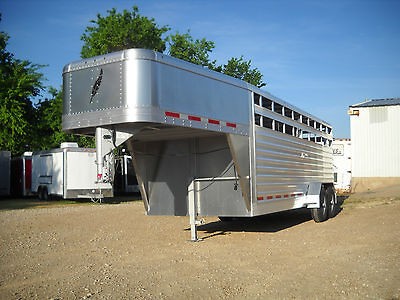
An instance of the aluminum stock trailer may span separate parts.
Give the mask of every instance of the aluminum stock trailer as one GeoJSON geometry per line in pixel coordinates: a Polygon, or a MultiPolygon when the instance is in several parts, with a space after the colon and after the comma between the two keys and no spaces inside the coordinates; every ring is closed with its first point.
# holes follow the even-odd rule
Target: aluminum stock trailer
{"type": "Polygon", "coordinates": [[[197,239],[198,216],[218,216],[222,219],[237,217],[250,217],[299,208],[309,208],[316,222],[326,221],[333,214],[336,204],[336,194],[333,186],[332,141],[332,128],[328,123],[248,83],[154,51],[141,49],[131,49],[69,63],[63,71],[63,129],[71,133],[96,136],[98,182],[102,182],[103,156],[124,142],[131,154],[146,212],[150,215],[190,215],[192,241],[197,239]]]}

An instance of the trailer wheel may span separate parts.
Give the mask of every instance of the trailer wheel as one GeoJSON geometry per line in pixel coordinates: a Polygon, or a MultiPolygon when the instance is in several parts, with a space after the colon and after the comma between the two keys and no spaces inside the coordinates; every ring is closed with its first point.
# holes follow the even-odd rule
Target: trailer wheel
{"type": "Polygon", "coordinates": [[[38,196],[38,199],[41,200],[42,200],[42,188],[40,185],[37,192],[38,196]]]}
{"type": "Polygon", "coordinates": [[[320,208],[315,208],[311,209],[311,215],[314,221],[318,223],[326,221],[329,217],[329,213],[328,212],[330,203],[328,202],[327,193],[325,187],[321,187],[320,196],[319,194],[320,202],[320,208]]]}
{"type": "Polygon", "coordinates": [[[49,195],[48,196],[48,191],[47,187],[43,187],[41,193],[42,195],[42,199],[40,200],[47,201],[48,201],[49,195]]]}
{"type": "Polygon", "coordinates": [[[333,186],[329,186],[326,190],[326,196],[328,204],[328,216],[329,218],[333,218],[336,215],[337,211],[337,205],[335,197],[335,192],[333,186]]]}

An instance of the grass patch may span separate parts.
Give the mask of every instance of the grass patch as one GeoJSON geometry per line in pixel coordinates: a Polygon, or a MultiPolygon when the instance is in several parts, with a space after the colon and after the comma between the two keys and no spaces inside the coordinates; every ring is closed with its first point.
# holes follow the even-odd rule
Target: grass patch
{"type": "Polygon", "coordinates": [[[360,194],[352,194],[344,200],[342,207],[347,208],[364,208],[377,206],[382,205],[386,205],[394,203],[400,201],[400,196],[384,197],[368,197],[364,195],[360,194]]]}
{"type": "Polygon", "coordinates": [[[68,200],[62,199],[58,200],[44,201],[38,200],[34,198],[25,198],[19,199],[0,199],[0,210],[7,210],[26,209],[45,208],[54,207],[58,207],[74,205],[86,205],[92,202],[82,201],[68,200]]]}
{"type": "Polygon", "coordinates": [[[20,198],[6,198],[0,199],[0,211],[8,210],[25,209],[33,209],[48,208],[69,206],[88,205],[100,205],[117,204],[125,202],[137,201],[141,201],[140,193],[135,195],[123,196],[118,196],[111,198],[104,198],[101,204],[97,203],[93,203],[90,199],[64,199],[60,198],[47,201],[38,200],[38,199],[34,197],[20,198]]]}

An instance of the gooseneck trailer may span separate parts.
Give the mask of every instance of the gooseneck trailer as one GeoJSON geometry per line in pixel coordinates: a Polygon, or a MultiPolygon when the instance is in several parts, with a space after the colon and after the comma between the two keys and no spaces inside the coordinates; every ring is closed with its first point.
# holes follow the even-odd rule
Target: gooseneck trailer
{"type": "Polygon", "coordinates": [[[67,64],[63,71],[63,128],[71,133],[96,136],[98,180],[102,180],[103,156],[120,144],[125,143],[131,153],[146,213],[150,215],[190,215],[193,241],[197,239],[196,225],[198,216],[218,216],[226,219],[234,217],[250,217],[304,207],[310,208],[315,222],[325,221],[334,210],[336,199],[333,182],[332,149],[332,127],[324,121],[248,83],[154,51],[141,49],[130,49],[67,64]]]}

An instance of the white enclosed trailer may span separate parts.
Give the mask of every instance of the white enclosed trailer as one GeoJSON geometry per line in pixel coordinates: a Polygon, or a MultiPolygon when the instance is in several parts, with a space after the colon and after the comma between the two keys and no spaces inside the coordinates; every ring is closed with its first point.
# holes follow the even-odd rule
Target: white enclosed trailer
{"type": "Polygon", "coordinates": [[[351,152],[351,140],[346,138],[341,139],[334,139],[332,145],[333,153],[334,175],[334,183],[336,191],[341,192],[349,192],[351,187],[351,176],[352,178],[351,166],[352,162],[351,157],[352,157],[351,152]]]}
{"type": "Polygon", "coordinates": [[[67,64],[64,68],[63,74],[64,104],[63,108],[63,128],[69,132],[96,136],[99,175],[101,179],[101,159],[105,153],[111,150],[103,145],[111,135],[114,146],[125,142],[132,156],[146,212],[151,215],[191,215],[192,239],[196,239],[196,216],[214,215],[222,217],[255,216],[281,211],[305,207],[312,209],[313,218],[318,222],[326,220],[334,209],[336,200],[333,184],[332,143],[332,127],[322,120],[245,82],[172,57],[148,50],[131,49],[67,64]]]}
{"type": "Polygon", "coordinates": [[[96,198],[109,197],[113,195],[112,190],[112,186],[110,182],[98,182],[97,178],[96,157],[96,150],[88,148],[79,148],[76,143],[63,143],[60,148],[50,150],[34,152],[32,156],[32,192],[37,193],[39,199],[47,200],[50,195],[61,197],[65,199],[70,198],[91,197],[96,198]]]}

